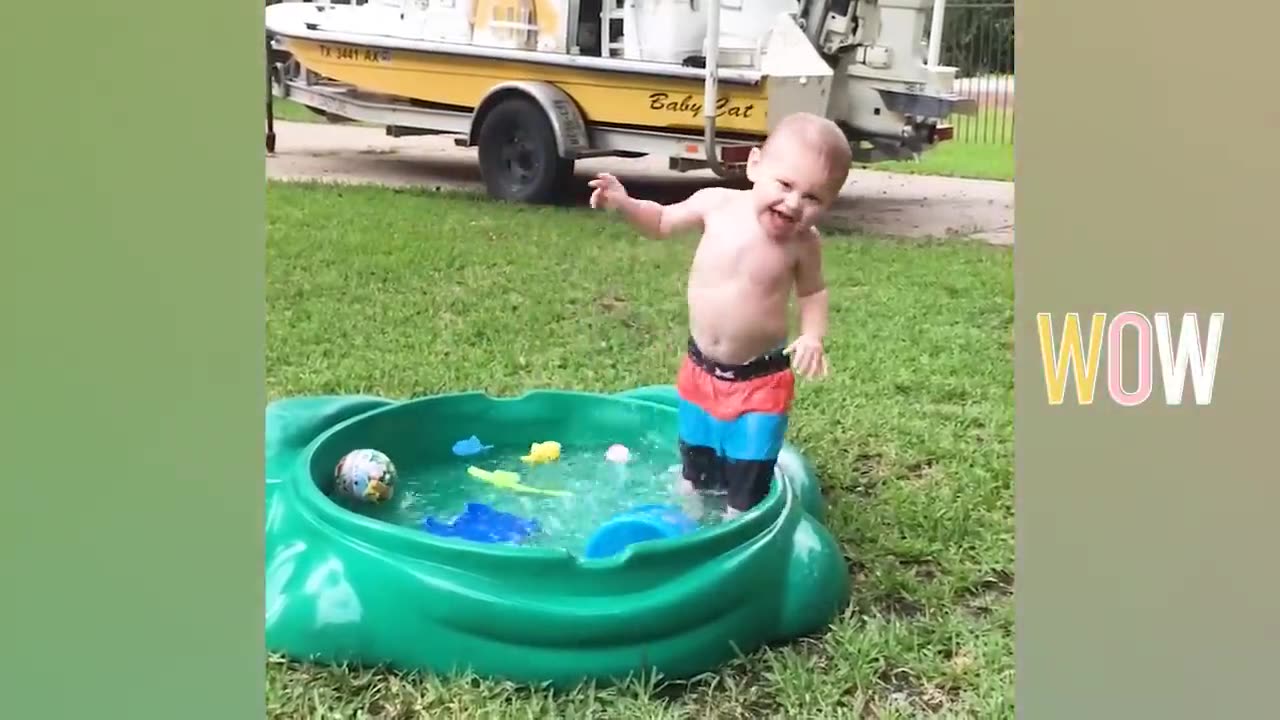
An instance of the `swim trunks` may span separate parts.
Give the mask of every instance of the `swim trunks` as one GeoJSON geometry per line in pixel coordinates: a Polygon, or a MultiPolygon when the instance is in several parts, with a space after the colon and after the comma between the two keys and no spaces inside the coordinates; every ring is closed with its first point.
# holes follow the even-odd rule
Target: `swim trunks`
{"type": "Polygon", "coordinates": [[[699,490],[726,492],[730,508],[741,511],[749,510],[766,497],[771,487],[777,457],[781,449],[794,392],[795,379],[787,356],[779,349],[740,365],[723,364],[706,357],[691,338],[677,377],[676,387],[679,398],[678,428],[683,477],[699,490]]]}

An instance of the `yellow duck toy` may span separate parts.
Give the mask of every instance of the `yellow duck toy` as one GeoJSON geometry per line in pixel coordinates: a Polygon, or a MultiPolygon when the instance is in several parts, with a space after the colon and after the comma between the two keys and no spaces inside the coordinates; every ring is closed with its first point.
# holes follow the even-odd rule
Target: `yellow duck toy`
{"type": "Polygon", "coordinates": [[[560,458],[561,446],[558,442],[552,441],[532,443],[529,453],[521,458],[525,462],[531,464],[536,464],[556,461],[560,458]]]}

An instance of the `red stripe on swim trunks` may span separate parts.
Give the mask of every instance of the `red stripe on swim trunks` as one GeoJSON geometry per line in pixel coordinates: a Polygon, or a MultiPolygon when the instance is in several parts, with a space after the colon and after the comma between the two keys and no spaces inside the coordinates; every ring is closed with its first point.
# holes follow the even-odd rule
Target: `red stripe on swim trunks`
{"type": "Polygon", "coordinates": [[[676,384],[678,395],[683,399],[696,405],[712,416],[722,420],[733,420],[748,412],[787,413],[794,395],[794,376],[790,371],[784,371],[746,381],[732,381],[714,377],[686,357],[680,367],[676,384]]]}

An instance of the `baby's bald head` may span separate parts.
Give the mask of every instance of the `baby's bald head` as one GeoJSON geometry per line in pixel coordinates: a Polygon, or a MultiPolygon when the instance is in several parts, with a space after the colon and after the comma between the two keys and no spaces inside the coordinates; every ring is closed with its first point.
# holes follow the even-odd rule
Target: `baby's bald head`
{"type": "Polygon", "coordinates": [[[785,116],[770,134],[761,148],[761,156],[767,160],[771,153],[803,153],[817,160],[827,175],[830,184],[836,188],[842,187],[848,176],[852,162],[852,154],[848,140],[839,127],[831,120],[811,113],[801,112],[785,116]]]}
{"type": "Polygon", "coordinates": [[[849,173],[852,157],[848,141],[836,124],[822,117],[806,113],[796,113],[783,118],[761,147],[752,149],[747,164],[747,174],[752,183],[751,193],[761,228],[772,238],[783,240],[808,231],[836,201],[849,173]]]}

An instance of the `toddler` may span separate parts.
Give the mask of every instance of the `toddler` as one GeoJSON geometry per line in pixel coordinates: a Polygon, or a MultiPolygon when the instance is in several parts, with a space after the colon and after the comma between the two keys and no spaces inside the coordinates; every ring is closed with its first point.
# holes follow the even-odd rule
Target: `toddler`
{"type": "Polygon", "coordinates": [[[798,113],[783,118],[761,147],[752,149],[746,166],[751,189],[706,188],[671,206],[630,197],[615,176],[602,174],[592,181],[591,207],[615,210],[638,230],[653,238],[700,230],[701,234],[690,271],[687,293],[690,332],[687,353],[677,374],[679,445],[682,463],[681,491],[725,492],[730,518],[755,506],[768,494],[794,393],[794,371],[808,378],[826,375],[829,369],[823,346],[828,320],[828,296],[823,275],[817,221],[832,206],[848,175],[852,159],[847,137],[832,121],[812,114],[798,113]],[[788,307],[792,291],[797,299],[800,334],[788,345],[788,307]]]}

